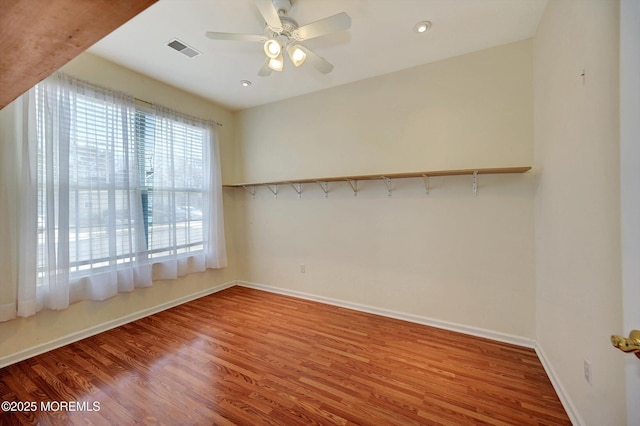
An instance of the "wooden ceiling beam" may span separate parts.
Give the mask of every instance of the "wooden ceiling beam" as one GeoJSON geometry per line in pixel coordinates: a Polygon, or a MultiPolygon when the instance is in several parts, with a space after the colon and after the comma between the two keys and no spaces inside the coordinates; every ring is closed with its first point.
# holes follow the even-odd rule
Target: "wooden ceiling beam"
{"type": "Polygon", "coordinates": [[[157,1],[151,0],[0,0],[0,40],[2,40],[2,52],[0,56],[0,109],[4,107],[101,39],[157,1]]]}

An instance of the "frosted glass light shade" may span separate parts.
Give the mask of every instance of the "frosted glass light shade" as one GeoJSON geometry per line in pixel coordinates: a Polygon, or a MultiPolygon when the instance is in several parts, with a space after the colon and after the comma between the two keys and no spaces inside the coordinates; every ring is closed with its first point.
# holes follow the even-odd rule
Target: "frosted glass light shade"
{"type": "Polygon", "coordinates": [[[268,67],[275,71],[279,71],[279,72],[283,70],[283,63],[284,65],[283,56],[281,52],[280,55],[275,58],[270,58],[268,67]]]}
{"type": "Polygon", "coordinates": [[[292,46],[288,48],[288,53],[291,60],[293,64],[297,67],[298,67],[304,63],[306,59],[307,55],[306,54],[303,50],[296,46],[292,46]]]}
{"type": "Polygon", "coordinates": [[[264,43],[264,49],[265,53],[269,58],[274,59],[278,57],[282,52],[282,46],[278,40],[274,39],[270,39],[264,43]]]}

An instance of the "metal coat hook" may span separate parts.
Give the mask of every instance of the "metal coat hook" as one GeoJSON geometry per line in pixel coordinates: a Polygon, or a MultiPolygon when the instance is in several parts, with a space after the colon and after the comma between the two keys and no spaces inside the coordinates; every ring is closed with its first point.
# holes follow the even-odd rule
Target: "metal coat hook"
{"type": "Polygon", "coordinates": [[[473,195],[476,196],[477,196],[477,181],[478,171],[474,171],[472,180],[473,179],[472,183],[473,195]]]}
{"type": "Polygon", "coordinates": [[[391,197],[392,195],[392,188],[391,181],[393,181],[389,178],[384,176],[381,176],[381,179],[385,182],[387,189],[388,193],[388,197],[391,197]]]}
{"type": "Polygon", "coordinates": [[[255,199],[255,196],[256,190],[254,185],[243,185],[243,188],[252,195],[252,198],[255,199]]]}
{"type": "Polygon", "coordinates": [[[328,182],[324,181],[316,181],[320,186],[325,194],[325,198],[328,198],[329,187],[328,186],[328,182]]]}
{"type": "Polygon", "coordinates": [[[357,180],[347,179],[347,181],[351,187],[355,196],[357,196],[358,192],[358,182],[357,180]]]}
{"type": "Polygon", "coordinates": [[[302,188],[302,184],[300,183],[290,183],[290,184],[294,190],[298,195],[298,199],[301,199],[302,188]]]}
{"type": "Polygon", "coordinates": [[[422,175],[423,179],[425,188],[426,195],[429,195],[430,189],[430,187],[429,176],[424,174],[422,175]]]}
{"type": "Polygon", "coordinates": [[[277,199],[278,189],[278,184],[274,184],[273,187],[269,184],[265,184],[265,185],[273,194],[275,196],[273,197],[277,199]]]}

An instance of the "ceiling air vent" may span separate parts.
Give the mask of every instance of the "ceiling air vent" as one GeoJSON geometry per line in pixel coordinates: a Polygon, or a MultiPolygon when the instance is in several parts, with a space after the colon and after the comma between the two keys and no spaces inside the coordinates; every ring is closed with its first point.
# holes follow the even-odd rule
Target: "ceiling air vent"
{"type": "Polygon", "coordinates": [[[166,45],[190,58],[193,58],[202,54],[200,52],[177,39],[174,39],[166,45]]]}

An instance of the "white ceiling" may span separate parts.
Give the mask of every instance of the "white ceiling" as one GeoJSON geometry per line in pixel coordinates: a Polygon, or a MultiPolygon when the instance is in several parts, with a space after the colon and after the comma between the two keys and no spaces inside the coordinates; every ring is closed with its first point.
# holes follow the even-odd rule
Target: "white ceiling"
{"type": "Polygon", "coordinates": [[[352,18],[351,29],[306,41],[302,43],[336,67],[329,75],[321,74],[307,63],[296,69],[286,58],[284,72],[274,72],[268,77],[259,77],[257,73],[265,58],[261,43],[212,40],[205,37],[206,31],[263,34],[264,22],[252,0],[160,0],[88,50],[94,54],[189,92],[194,93],[234,110],[243,109],[372,77],[467,53],[532,37],[548,0],[293,0],[289,15],[301,26],[344,11],[352,18]],[[204,53],[192,59],[166,46],[174,37],[204,53]],[[412,26],[424,19],[433,23],[431,30],[423,34],[416,33],[412,26]],[[252,80],[251,87],[241,87],[240,80],[252,80]]]}

